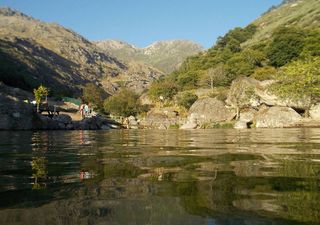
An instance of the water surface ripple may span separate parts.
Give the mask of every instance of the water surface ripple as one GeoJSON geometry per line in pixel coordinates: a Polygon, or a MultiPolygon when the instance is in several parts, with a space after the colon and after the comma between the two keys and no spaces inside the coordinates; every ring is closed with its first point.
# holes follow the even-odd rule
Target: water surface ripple
{"type": "Polygon", "coordinates": [[[253,225],[320,224],[320,129],[257,129],[247,130],[218,129],[189,131],[171,130],[135,130],[87,131],[0,132],[0,224],[11,225],[88,225],[99,224],[117,225],[121,224],[144,225],[234,225],[253,225]]]}

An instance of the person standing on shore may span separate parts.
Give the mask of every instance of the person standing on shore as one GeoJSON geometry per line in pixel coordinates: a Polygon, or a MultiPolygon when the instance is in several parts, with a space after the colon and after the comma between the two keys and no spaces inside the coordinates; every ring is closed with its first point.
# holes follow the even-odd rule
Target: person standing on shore
{"type": "Polygon", "coordinates": [[[79,111],[81,115],[81,117],[83,120],[85,116],[84,111],[84,106],[86,105],[82,104],[81,104],[79,108],[79,111]]]}
{"type": "Polygon", "coordinates": [[[89,115],[89,108],[88,104],[85,104],[84,107],[84,111],[85,117],[88,117],[89,115]]]}

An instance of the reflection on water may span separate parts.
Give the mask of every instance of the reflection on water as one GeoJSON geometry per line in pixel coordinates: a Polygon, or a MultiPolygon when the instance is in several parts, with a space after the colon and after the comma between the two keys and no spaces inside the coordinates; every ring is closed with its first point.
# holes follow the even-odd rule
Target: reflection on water
{"type": "Polygon", "coordinates": [[[127,130],[100,132],[79,131],[65,132],[61,131],[51,132],[0,132],[0,224],[13,225],[38,225],[56,224],[67,225],[98,224],[133,224],[137,225],[190,224],[209,225],[250,224],[320,224],[320,129],[268,129],[266,130],[221,130],[173,131],[127,130]]]}

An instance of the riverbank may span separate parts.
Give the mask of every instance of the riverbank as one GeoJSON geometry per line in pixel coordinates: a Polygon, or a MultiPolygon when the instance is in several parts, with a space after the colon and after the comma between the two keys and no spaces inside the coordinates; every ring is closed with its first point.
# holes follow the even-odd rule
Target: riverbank
{"type": "Polygon", "coordinates": [[[117,123],[117,122],[103,116],[97,115],[91,116],[87,118],[81,119],[79,112],[78,114],[77,106],[73,106],[60,102],[60,104],[56,103],[59,108],[60,114],[52,116],[40,114],[36,112],[35,106],[29,103],[33,98],[32,94],[17,88],[12,88],[0,83],[0,130],[104,130],[121,128],[121,124],[117,123]]]}
{"type": "Polygon", "coordinates": [[[70,103],[49,101],[50,104],[57,105],[61,114],[51,117],[37,113],[35,107],[25,101],[33,99],[33,95],[30,93],[17,88],[12,88],[0,83],[0,130],[102,130],[128,128],[129,129],[200,129],[223,128],[248,129],[249,128],[284,128],[305,127],[320,128],[320,108],[319,103],[313,105],[309,111],[309,117],[304,117],[305,110],[302,103],[298,103],[290,102],[292,108],[286,103],[275,98],[262,89],[262,84],[246,78],[237,82],[234,86],[239,86],[239,82],[247,85],[241,84],[243,90],[237,90],[231,86],[228,97],[225,102],[217,97],[214,98],[206,96],[200,97],[191,107],[188,111],[180,111],[175,107],[157,107],[151,108],[146,114],[133,117],[123,118],[124,124],[100,115],[95,115],[82,119],[78,111],[78,107],[70,103]],[[239,96],[234,95],[241,92],[246,93],[245,88],[251,88],[255,94],[239,96]],[[234,106],[236,102],[235,96],[242,100],[237,119],[237,111],[234,106]]]}

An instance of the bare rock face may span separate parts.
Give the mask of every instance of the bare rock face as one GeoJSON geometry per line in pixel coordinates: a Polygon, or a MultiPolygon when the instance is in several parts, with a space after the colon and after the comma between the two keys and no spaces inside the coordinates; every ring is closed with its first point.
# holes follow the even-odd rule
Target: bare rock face
{"type": "Polygon", "coordinates": [[[275,106],[267,109],[263,109],[258,112],[254,120],[254,122],[257,128],[277,128],[292,127],[296,124],[301,121],[302,117],[295,111],[291,108],[278,106],[275,106]]]}
{"type": "Polygon", "coordinates": [[[313,105],[310,109],[309,114],[310,112],[310,117],[315,120],[320,121],[320,103],[313,105]]]}
{"type": "Polygon", "coordinates": [[[206,98],[198,99],[191,107],[189,111],[189,117],[192,115],[197,121],[198,122],[202,123],[213,122],[221,122],[228,121],[232,120],[235,116],[236,114],[234,110],[230,109],[227,108],[223,102],[215,98],[211,98],[207,97],[206,98]]]}

